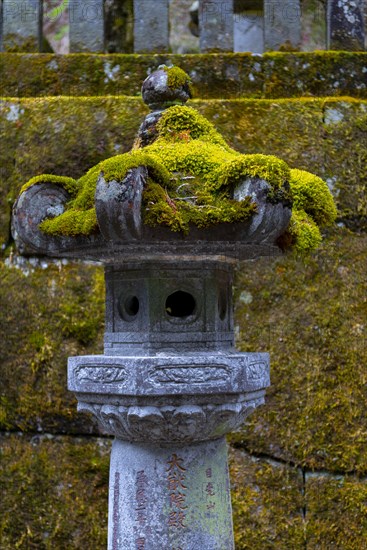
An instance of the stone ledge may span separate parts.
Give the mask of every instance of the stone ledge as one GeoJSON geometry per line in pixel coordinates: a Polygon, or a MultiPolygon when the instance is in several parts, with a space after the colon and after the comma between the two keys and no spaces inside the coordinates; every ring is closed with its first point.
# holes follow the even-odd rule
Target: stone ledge
{"type": "Polygon", "coordinates": [[[228,54],[187,54],[183,55],[167,54],[111,54],[107,55],[83,54],[56,55],[52,54],[0,54],[0,96],[56,96],[61,95],[76,96],[125,95],[135,96],[140,94],[141,84],[148,74],[162,64],[174,64],[179,66],[191,76],[195,87],[196,96],[202,98],[239,98],[244,97],[269,98],[311,96],[331,96],[350,95],[361,98],[367,98],[366,74],[367,66],[367,53],[319,51],[311,53],[266,53],[262,55],[246,53],[228,54]]]}

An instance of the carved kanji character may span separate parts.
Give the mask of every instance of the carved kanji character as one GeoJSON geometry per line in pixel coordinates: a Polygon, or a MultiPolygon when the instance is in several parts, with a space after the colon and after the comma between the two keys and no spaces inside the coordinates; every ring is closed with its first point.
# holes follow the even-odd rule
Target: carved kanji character
{"type": "Polygon", "coordinates": [[[187,509],[187,506],[184,506],[186,498],[186,494],[179,492],[175,492],[177,493],[171,493],[170,496],[170,500],[171,506],[174,505],[178,508],[182,510],[187,509]]]}

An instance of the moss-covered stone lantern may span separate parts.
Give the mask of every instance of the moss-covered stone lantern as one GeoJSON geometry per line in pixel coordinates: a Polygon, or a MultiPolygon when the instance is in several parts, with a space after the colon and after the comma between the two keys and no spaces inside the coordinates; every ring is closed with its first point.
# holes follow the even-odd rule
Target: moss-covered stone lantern
{"type": "Polygon", "coordinates": [[[190,78],[178,68],[161,67],[143,83],[143,98],[151,109],[141,126],[132,151],[101,162],[77,181],[68,177],[41,174],[25,184],[14,208],[13,233],[22,253],[101,261],[105,266],[106,288],[106,325],[104,354],[69,358],[68,385],[77,397],[79,409],[94,414],[105,433],[115,436],[111,459],[109,503],[109,550],[143,549],[228,550],[234,547],[225,435],[242,424],[247,415],[264,402],[265,389],[269,384],[269,358],[267,353],[238,353],[234,347],[232,307],[232,277],[237,261],[278,254],[286,247],[294,247],[300,254],[317,247],[321,239],[319,227],[335,220],[335,208],[326,184],[310,173],[290,169],[284,161],[270,155],[243,155],[231,149],[212,124],[192,108],[183,105],[191,96],[190,78]]]}

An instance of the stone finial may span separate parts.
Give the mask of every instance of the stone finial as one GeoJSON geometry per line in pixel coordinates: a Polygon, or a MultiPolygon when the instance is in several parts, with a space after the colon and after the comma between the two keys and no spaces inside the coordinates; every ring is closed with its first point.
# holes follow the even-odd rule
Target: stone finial
{"type": "Polygon", "coordinates": [[[149,106],[151,110],[164,109],[175,103],[183,104],[187,102],[192,96],[191,82],[186,73],[177,67],[168,67],[162,64],[159,68],[148,76],[143,83],[142,88],[142,93],[143,101],[149,106]]]}

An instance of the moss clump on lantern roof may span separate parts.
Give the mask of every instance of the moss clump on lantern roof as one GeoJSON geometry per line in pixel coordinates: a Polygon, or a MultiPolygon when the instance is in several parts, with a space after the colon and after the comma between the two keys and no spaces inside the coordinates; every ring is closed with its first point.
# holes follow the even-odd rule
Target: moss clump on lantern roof
{"type": "Polygon", "coordinates": [[[191,78],[187,74],[187,73],[180,68],[176,66],[169,66],[163,65],[162,68],[167,74],[167,83],[169,88],[173,89],[177,89],[184,86],[188,87],[191,96],[193,95],[193,91],[191,78]]]}
{"type": "MultiPolygon", "coordinates": [[[[291,205],[293,188],[296,196],[295,209],[306,212],[307,218],[299,216],[289,230],[289,242],[301,253],[317,248],[320,242],[319,226],[331,223],[335,218],[335,210],[329,190],[322,180],[306,172],[297,171],[297,177],[291,177],[292,172],[284,161],[272,155],[243,155],[230,148],[211,122],[190,107],[175,105],[165,110],[157,125],[157,139],[143,148],[138,146],[128,153],[110,158],[94,166],[86,175],[79,179],[76,186],[70,185],[69,179],[54,183],[67,187],[71,197],[64,213],[51,219],[44,220],[40,226],[43,231],[52,235],[87,235],[99,230],[94,207],[94,197],[98,176],[102,173],[106,181],[122,181],[131,169],[144,165],[148,170],[148,180],[143,195],[142,219],[145,224],[150,226],[163,225],[174,231],[189,232],[190,226],[207,227],[220,223],[242,222],[249,219],[256,211],[256,204],[248,197],[241,201],[233,200],[233,189],[240,181],[250,177],[258,177],[266,180],[270,187],[267,199],[271,202],[280,202],[291,205]],[[310,226],[314,229],[303,236],[310,226]],[[315,218],[315,211],[323,213],[315,218]]],[[[29,181],[22,190],[35,183],[35,179],[29,181]]]]}

